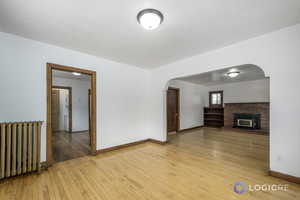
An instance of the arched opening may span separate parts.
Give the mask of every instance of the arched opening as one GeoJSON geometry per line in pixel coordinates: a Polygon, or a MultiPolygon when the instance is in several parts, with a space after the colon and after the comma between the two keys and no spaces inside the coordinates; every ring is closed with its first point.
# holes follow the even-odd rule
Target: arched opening
{"type": "Polygon", "coordinates": [[[216,153],[220,156],[237,157],[236,162],[244,162],[256,166],[261,169],[267,170],[269,165],[269,150],[270,98],[269,77],[266,77],[264,72],[259,66],[249,64],[244,65],[229,67],[218,70],[187,76],[174,78],[168,81],[165,88],[164,122],[165,130],[165,136],[169,143],[183,144],[181,146],[195,145],[203,150],[216,153]],[[177,105],[179,110],[172,111],[177,105]],[[177,130],[173,129],[178,126],[177,130]]]}

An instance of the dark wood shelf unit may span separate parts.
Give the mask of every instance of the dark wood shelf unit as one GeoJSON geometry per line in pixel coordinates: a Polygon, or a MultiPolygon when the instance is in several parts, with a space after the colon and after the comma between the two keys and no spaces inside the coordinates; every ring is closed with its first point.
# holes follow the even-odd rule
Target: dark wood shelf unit
{"type": "Polygon", "coordinates": [[[203,113],[206,115],[217,115],[224,116],[224,114],[222,113],[203,113]]]}
{"type": "Polygon", "coordinates": [[[211,118],[207,119],[203,119],[206,121],[224,121],[221,119],[214,118],[211,118]]]}
{"type": "Polygon", "coordinates": [[[216,127],[223,127],[224,125],[224,108],[222,107],[204,107],[204,124],[205,126],[216,127]]]}

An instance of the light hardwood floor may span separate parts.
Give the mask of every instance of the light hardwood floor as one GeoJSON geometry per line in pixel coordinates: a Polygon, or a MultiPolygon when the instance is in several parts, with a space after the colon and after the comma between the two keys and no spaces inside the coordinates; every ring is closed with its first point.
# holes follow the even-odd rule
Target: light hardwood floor
{"type": "Polygon", "coordinates": [[[145,199],[150,200],[181,199],[193,199],[197,200],[206,199],[211,200],[222,199],[226,200],[243,199],[279,200],[300,199],[300,185],[287,182],[267,175],[268,163],[268,136],[247,134],[210,128],[201,129],[171,136],[169,144],[163,145],[151,143],[146,143],[94,156],[87,156],[63,162],[58,163],[40,175],[32,175],[10,179],[2,182],[0,186],[0,199],[36,200],[49,199],[67,199],[74,200],[81,199],[87,200],[91,199],[110,200],[138,200],[145,199]],[[250,192],[240,195],[233,192],[233,186],[238,180],[250,184],[289,184],[288,192],[250,192]]]}

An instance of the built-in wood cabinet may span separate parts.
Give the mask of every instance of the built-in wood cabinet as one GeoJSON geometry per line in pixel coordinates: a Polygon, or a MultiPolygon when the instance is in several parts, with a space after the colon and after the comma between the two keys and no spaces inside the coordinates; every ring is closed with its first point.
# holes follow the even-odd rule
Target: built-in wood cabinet
{"type": "Polygon", "coordinates": [[[224,108],[222,107],[204,107],[204,125],[206,126],[219,127],[223,127],[224,125],[224,108]]]}

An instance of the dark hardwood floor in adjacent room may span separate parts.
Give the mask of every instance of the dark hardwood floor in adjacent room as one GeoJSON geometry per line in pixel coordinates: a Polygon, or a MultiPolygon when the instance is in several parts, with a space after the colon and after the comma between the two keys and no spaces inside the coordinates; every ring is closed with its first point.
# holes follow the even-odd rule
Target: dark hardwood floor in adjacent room
{"type": "Polygon", "coordinates": [[[90,154],[90,143],[89,132],[87,131],[74,133],[70,133],[63,131],[59,131],[61,132],[54,132],[53,135],[53,147],[54,161],[59,162],[76,158],[84,156],[90,154]]]}

